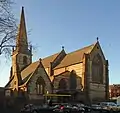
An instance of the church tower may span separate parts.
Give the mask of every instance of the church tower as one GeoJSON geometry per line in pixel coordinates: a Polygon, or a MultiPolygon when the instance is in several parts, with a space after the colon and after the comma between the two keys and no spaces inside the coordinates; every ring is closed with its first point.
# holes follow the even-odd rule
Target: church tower
{"type": "Polygon", "coordinates": [[[20,24],[19,26],[17,35],[16,40],[16,45],[15,50],[13,47],[12,58],[12,66],[11,70],[12,72],[12,76],[10,77],[14,76],[14,82],[12,86],[15,88],[13,89],[18,89],[18,87],[21,83],[22,82],[21,77],[21,71],[26,68],[26,67],[32,63],[32,49],[31,45],[29,48],[28,42],[26,29],[25,18],[24,11],[24,7],[22,7],[21,17],[20,20],[20,24]]]}

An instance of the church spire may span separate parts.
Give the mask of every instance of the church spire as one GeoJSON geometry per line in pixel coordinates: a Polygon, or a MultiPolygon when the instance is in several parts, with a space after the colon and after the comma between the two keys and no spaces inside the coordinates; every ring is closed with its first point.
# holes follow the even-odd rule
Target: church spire
{"type": "Polygon", "coordinates": [[[27,36],[26,28],[25,19],[24,11],[24,7],[22,7],[21,15],[20,22],[19,26],[18,31],[16,42],[17,50],[20,51],[27,49],[28,49],[28,45],[27,36]]]}

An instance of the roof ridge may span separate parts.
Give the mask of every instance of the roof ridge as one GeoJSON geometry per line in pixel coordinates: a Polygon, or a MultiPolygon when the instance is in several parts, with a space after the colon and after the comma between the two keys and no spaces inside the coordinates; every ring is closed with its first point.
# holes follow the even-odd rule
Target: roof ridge
{"type": "Polygon", "coordinates": [[[42,58],[42,60],[43,60],[50,57],[61,53],[59,52],[56,53],[42,58]]]}
{"type": "Polygon", "coordinates": [[[71,52],[67,53],[68,54],[66,55],[71,54],[75,52],[79,52],[77,51],[83,50],[90,47],[96,45],[94,44],[90,44],[92,45],[86,46],[84,47],[71,52]]]}
{"type": "MultiPolygon", "coordinates": [[[[75,51],[68,53],[64,52],[66,53],[66,55],[59,65],[57,67],[62,66],[64,65],[62,64],[67,65],[75,63],[81,62],[82,54],[85,52],[91,52],[91,51],[95,45],[96,44],[92,44],[88,46],[86,46],[84,47],[75,51]],[[72,59],[70,58],[74,56],[75,57],[76,57],[77,54],[81,55],[77,58],[79,59],[72,59]],[[67,60],[65,59],[68,58],[67,60]],[[67,61],[64,61],[65,60],[67,61]]],[[[22,71],[21,73],[22,79],[26,77],[28,74],[29,73],[33,72],[38,65],[39,65],[39,61],[34,61],[36,62],[33,62],[27,67],[23,70],[22,71]]],[[[58,52],[50,56],[48,56],[42,59],[42,63],[45,69],[46,68],[50,66],[50,62],[54,61],[61,52],[62,51],[58,52]]]]}
{"type": "MultiPolygon", "coordinates": [[[[93,46],[97,43],[93,43],[93,44],[86,46],[85,46],[80,49],[78,49],[74,51],[67,53],[65,54],[67,55],[72,53],[75,52],[85,49],[91,46],[93,46]]],[[[51,57],[58,54],[58,56],[61,52],[61,51],[54,54],[50,55],[46,57],[43,57],[42,60],[46,59],[47,58],[51,57]]],[[[57,56],[56,55],[56,57],[57,57],[57,56]]]]}

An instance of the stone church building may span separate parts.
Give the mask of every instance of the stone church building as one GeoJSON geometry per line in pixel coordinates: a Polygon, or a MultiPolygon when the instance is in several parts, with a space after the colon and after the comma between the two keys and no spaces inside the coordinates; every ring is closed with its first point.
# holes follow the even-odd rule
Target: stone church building
{"type": "Polygon", "coordinates": [[[13,50],[12,55],[12,63],[10,75],[9,80],[5,87],[5,95],[13,97],[12,96],[16,97],[23,96],[28,99],[31,100],[44,100],[46,94],[58,94],[71,95],[68,100],[80,101],[85,102],[104,101],[108,99],[109,97],[109,85],[108,64],[108,59],[107,61],[98,40],[94,44],[87,46],[83,48],[70,53],[66,53],[63,46],[61,51],[45,58],[41,58],[37,61],[36,62],[32,62],[32,48],[28,46],[28,41],[25,22],[24,12],[24,8],[22,6],[22,9],[20,23],[18,31],[18,34],[16,38],[16,46],[13,50]]]}

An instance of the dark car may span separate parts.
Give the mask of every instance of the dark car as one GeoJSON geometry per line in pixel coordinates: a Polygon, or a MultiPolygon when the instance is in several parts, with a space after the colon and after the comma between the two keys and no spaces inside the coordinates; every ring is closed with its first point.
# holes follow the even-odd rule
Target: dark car
{"type": "Polygon", "coordinates": [[[91,107],[80,103],[78,104],[77,105],[77,106],[83,109],[84,108],[85,113],[91,112],[91,107]]]}
{"type": "Polygon", "coordinates": [[[36,106],[32,104],[27,104],[29,105],[26,105],[21,109],[20,113],[53,113],[53,111],[54,107],[51,107],[45,104],[41,106],[36,106]]]}
{"type": "Polygon", "coordinates": [[[60,105],[52,111],[55,111],[53,112],[60,113],[84,113],[84,109],[80,107],[79,107],[76,105],[60,105]]]}
{"type": "Polygon", "coordinates": [[[93,104],[91,107],[91,111],[100,112],[102,112],[103,111],[101,106],[96,104],[93,104]]]}
{"type": "Polygon", "coordinates": [[[25,105],[20,111],[20,113],[38,113],[38,108],[32,104],[27,104],[29,105],[25,105]]]}

